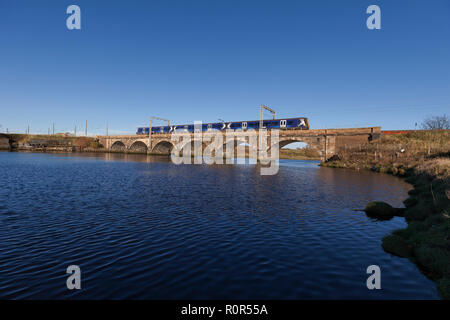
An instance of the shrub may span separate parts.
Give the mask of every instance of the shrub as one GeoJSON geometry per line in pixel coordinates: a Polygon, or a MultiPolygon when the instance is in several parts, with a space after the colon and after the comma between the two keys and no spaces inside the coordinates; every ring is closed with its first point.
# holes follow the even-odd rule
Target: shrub
{"type": "Polygon", "coordinates": [[[88,146],[89,148],[96,149],[104,147],[97,141],[91,141],[88,146]]]}
{"type": "Polygon", "coordinates": [[[427,245],[422,245],[414,250],[414,255],[420,265],[425,268],[432,278],[437,279],[442,277],[449,272],[448,267],[450,264],[450,255],[446,252],[440,248],[434,247],[427,245]]]}
{"type": "Polygon", "coordinates": [[[441,293],[442,298],[446,300],[450,300],[450,278],[443,278],[438,281],[438,288],[440,295],[441,293]]]}
{"type": "Polygon", "coordinates": [[[365,211],[368,216],[370,216],[378,218],[390,218],[394,216],[396,212],[396,211],[393,207],[388,204],[384,202],[379,201],[375,201],[367,204],[365,211]]]}
{"type": "Polygon", "coordinates": [[[403,238],[395,234],[393,234],[385,237],[382,241],[382,246],[385,251],[400,257],[410,257],[412,252],[412,248],[407,244],[403,238]]]}

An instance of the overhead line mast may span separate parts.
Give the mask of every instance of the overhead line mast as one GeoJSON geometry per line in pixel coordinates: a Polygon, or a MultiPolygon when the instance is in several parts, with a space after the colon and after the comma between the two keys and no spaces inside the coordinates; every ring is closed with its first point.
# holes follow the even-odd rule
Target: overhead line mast
{"type": "Polygon", "coordinates": [[[169,120],[162,118],[154,116],[151,116],[149,122],[149,141],[148,139],[149,146],[149,150],[152,150],[151,138],[152,130],[152,121],[153,119],[158,120],[165,121],[167,122],[169,127],[170,127],[170,120],[169,120]]]}
{"type": "Polygon", "coordinates": [[[273,118],[275,121],[276,117],[276,111],[267,106],[263,105],[261,105],[260,108],[260,124],[259,128],[262,129],[263,127],[263,119],[264,109],[272,113],[273,118]]]}
{"type": "Polygon", "coordinates": [[[269,107],[265,105],[261,105],[260,108],[260,116],[259,135],[259,150],[262,151],[262,137],[261,130],[264,129],[265,129],[263,125],[263,118],[264,110],[271,112],[274,120],[276,119],[276,114],[275,110],[274,110],[269,107]]]}

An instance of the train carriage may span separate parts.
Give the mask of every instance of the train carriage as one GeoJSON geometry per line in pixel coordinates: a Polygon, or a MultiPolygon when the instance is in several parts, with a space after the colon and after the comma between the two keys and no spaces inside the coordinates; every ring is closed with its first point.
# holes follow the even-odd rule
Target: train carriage
{"type": "MultiPolygon", "coordinates": [[[[308,118],[288,118],[284,119],[263,120],[263,128],[269,129],[292,130],[296,129],[305,130],[309,130],[309,125],[308,118]]],[[[201,130],[202,132],[213,130],[226,130],[243,131],[251,129],[258,130],[260,126],[260,120],[255,120],[253,121],[227,122],[201,124],[201,130]]],[[[183,132],[194,132],[195,126],[192,124],[186,124],[188,125],[159,126],[152,127],[152,134],[162,133],[183,132]]],[[[149,135],[149,127],[139,127],[137,130],[137,135],[149,135]]]]}

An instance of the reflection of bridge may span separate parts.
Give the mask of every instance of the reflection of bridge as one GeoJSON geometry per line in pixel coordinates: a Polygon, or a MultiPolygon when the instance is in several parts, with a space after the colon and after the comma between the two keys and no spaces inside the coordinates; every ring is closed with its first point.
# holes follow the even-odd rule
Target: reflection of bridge
{"type": "MultiPolygon", "coordinates": [[[[335,154],[341,149],[358,145],[380,137],[381,131],[381,127],[371,127],[367,128],[331,129],[299,130],[279,130],[279,149],[293,142],[303,142],[318,150],[324,160],[329,158],[335,154]]],[[[151,134],[151,147],[149,144],[149,140],[148,136],[137,135],[107,136],[99,136],[98,138],[101,144],[106,148],[112,151],[133,152],[154,154],[169,155],[177,142],[171,141],[171,135],[166,133],[158,134],[151,134]]],[[[244,142],[237,137],[235,146],[244,142]]],[[[194,142],[194,134],[191,132],[191,138],[194,142]]],[[[224,136],[224,142],[226,141],[225,136],[225,132],[221,132],[224,136]]],[[[204,142],[203,148],[207,147],[204,142]]]]}

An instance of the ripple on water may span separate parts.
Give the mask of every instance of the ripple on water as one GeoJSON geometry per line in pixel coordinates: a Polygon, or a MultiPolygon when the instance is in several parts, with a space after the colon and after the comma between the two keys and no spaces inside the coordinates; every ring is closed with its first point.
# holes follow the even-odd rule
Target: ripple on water
{"type": "Polygon", "coordinates": [[[381,247],[381,238],[392,231],[405,226],[404,220],[399,218],[381,222],[367,218],[364,213],[353,211],[373,200],[383,200],[400,207],[410,186],[400,180],[387,175],[320,168],[313,162],[283,160],[277,176],[261,176],[256,166],[180,166],[146,157],[132,157],[132,162],[122,155],[100,155],[67,155],[0,153],[0,185],[5,186],[0,192],[0,297],[24,299],[48,298],[101,299],[176,299],[240,298],[287,299],[433,299],[438,298],[434,283],[424,277],[410,261],[385,254],[381,247]],[[380,265],[382,272],[382,291],[374,292],[366,288],[366,267],[372,264],[380,265]],[[71,264],[79,265],[82,271],[82,291],[66,290],[66,267],[71,264]]]}

